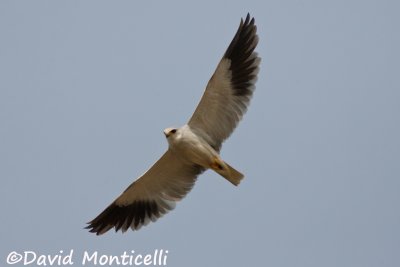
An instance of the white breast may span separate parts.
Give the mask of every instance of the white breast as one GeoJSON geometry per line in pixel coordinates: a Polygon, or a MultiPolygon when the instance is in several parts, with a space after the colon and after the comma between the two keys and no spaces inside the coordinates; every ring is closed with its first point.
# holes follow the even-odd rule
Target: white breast
{"type": "Polygon", "coordinates": [[[168,138],[170,149],[176,153],[182,160],[197,164],[202,166],[208,168],[213,159],[218,155],[216,151],[205,141],[201,137],[197,135],[192,131],[188,125],[186,125],[178,129],[178,131],[170,138],[168,138]]]}

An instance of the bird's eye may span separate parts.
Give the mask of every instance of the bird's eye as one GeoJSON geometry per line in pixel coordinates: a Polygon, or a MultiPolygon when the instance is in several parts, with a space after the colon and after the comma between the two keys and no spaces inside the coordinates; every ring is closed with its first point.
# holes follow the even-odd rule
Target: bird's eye
{"type": "Polygon", "coordinates": [[[173,129],[169,132],[173,134],[176,133],[177,130],[175,129],[173,129]]]}

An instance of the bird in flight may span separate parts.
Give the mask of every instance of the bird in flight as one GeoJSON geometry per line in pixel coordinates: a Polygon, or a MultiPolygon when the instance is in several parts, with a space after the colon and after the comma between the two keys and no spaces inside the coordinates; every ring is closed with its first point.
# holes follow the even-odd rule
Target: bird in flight
{"type": "Polygon", "coordinates": [[[120,230],[125,233],[128,229],[137,230],[151,221],[153,222],[175,207],[175,203],[183,198],[192,188],[198,175],[208,169],[212,169],[237,187],[244,175],[222,160],[219,154],[223,141],[229,137],[246,111],[253,93],[261,59],[255,51],[258,41],[257,30],[254,19],[248,13],[245,20],[241,19],[239,27],[234,37],[208,83],[204,93],[194,113],[186,125],[179,128],[166,128],[164,133],[169,145],[168,149],[150,169],[135,181],[114,201],[101,213],[94,219],[88,223],[87,229],[91,232],[100,235],[114,227],[116,231],[120,230]]]}

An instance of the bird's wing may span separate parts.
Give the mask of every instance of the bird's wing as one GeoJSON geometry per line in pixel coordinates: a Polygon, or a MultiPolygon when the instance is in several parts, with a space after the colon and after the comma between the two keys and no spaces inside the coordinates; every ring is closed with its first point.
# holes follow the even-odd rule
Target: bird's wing
{"type": "Polygon", "coordinates": [[[209,82],[197,108],[188,123],[192,130],[203,137],[214,149],[219,150],[223,141],[231,134],[247,109],[251,97],[255,88],[255,84],[259,68],[260,59],[255,51],[258,41],[258,37],[256,33],[256,26],[254,23],[254,18],[250,19],[249,13],[243,23],[243,18],[233,39],[222,58],[209,82]]]}
{"type": "Polygon", "coordinates": [[[192,188],[197,177],[204,169],[197,165],[189,165],[179,159],[169,149],[147,172],[134,182],[112,203],[99,215],[88,224],[87,229],[98,235],[102,234],[114,227],[116,231],[121,230],[124,232],[128,229],[137,230],[142,226],[147,224],[150,221],[155,221],[160,217],[175,207],[175,203],[183,198],[192,188]]]}

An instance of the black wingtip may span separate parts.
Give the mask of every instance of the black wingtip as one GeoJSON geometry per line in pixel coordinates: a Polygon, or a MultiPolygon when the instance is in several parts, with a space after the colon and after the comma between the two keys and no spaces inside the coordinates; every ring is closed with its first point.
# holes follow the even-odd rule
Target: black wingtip
{"type": "MultiPolygon", "coordinates": [[[[257,28],[255,24],[255,20],[253,16],[252,18],[248,12],[244,22],[242,17],[237,31],[232,41],[228,47],[224,55],[225,57],[229,58],[235,50],[241,50],[238,48],[244,48],[242,47],[246,45],[248,46],[252,46],[253,51],[259,41],[257,40],[253,44],[249,42],[246,43],[244,39],[247,39],[252,37],[254,38],[258,37],[256,33],[257,28]],[[239,47],[235,49],[236,48],[239,44],[239,47]]],[[[241,51],[237,51],[235,52],[239,52],[241,51]]]]}
{"type": "Polygon", "coordinates": [[[84,228],[89,230],[90,233],[95,233],[96,235],[100,235],[108,231],[113,227],[117,233],[120,229],[123,233],[130,228],[135,231],[145,224],[146,219],[154,220],[164,214],[167,210],[161,208],[157,205],[156,201],[148,200],[140,200],[132,203],[132,204],[125,206],[119,206],[113,203],[109,206],[99,215],[94,219],[86,224],[89,224],[84,228]]]}
{"type": "MultiPolygon", "coordinates": [[[[250,19],[250,17],[251,17],[249,12],[248,12],[245,19],[245,21],[247,24],[250,19]]],[[[253,19],[254,21],[254,18],[253,19]]]]}
{"type": "Polygon", "coordinates": [[[233,86],[236,95],[241,96],[251,96],[257,76],[260,59],[255,51],[254,51],[258,43],[257,28],[255,24],[255,19],[248,13],[244,21],[243,18],[233,39],[225,52],[224,57],[230,60],[230,69],[232,72],[231,82],[233,86]]]}

